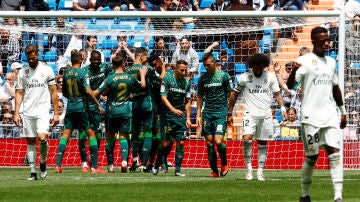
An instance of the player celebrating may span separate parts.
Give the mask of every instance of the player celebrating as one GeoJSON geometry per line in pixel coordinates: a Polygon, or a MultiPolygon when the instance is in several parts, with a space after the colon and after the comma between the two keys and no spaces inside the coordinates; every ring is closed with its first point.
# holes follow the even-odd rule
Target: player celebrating
{"type": "Polygon", "coordinates": [[[93,94],[98,95],[102,92],[106,92],[108,97],[106,111],[106,118],[105,122],[106,126],[106,152],[108,164],[108,172],[114,172],[114,165],[113,167],[114,156],[113,158],[115,143],[115,134],[118,133],[122,156],[121,172],[127,172],[127,164],[129,149],[128,144],[128,140],[131,127],[131,112],[129,98],[130,100],[130,94],[134,86],[138,88],[145,88],[146,86],[145,78],[147,70],[147,67],[142,67],[140,71],[140,80],[141,84],[131,75],[124,72],[123,70],[126,65],[126,61],[123,56],[120,54],[112,58],[112,67],[115,72],[105,79],[105,80],[93,94]]]}
{"type": "Polygon", "coordinates": [[[76,50],[73,50],[71,56],[72,68],[66,71],[63,78],[63,92],[64,96],[68,99],[68,103],[64,123],[64,129],[58,148],[58,155],[55,170],[56,173],[62,173],[63,171],[61,164],[62,159],[64,154],[67,142],[72,132],[75,128],[80,130],[85,131],[88,136],[89,140],[91,159],[92,164],[91,173],[103,173],[103,170],[98,165],[98,147],[96,138],[95,133],[91,128],[89,120],[88,108],[88,104],[86,100],[86,95],[88,95],[96,105],[100,113],[102,109],[97,99],[92,92],[89,81],[88,75],[85,69],[81,69],[82,58],[82,54],[76,50]]]}
{"type": "Polygon", "coordinates": [[[132,142],[133,162],[130,171],[135,171],[136,167],[138,163],[138,153],[141,148],[141,158],[142,166],[139,171],[143,172],[146,170],[146,166],[151,149],[152,143],[152,99],[150,89],[151,91],[150,85],[151,86],[149,78],[155,73],[151,66],[146,65],[147,61],[148,57],[148,53],[146,49],[142,48],[135,49],[135,59],[134,64],[126,69],[126,73],[131,74],[140,82],[140,71],[145,64],[147,67],[148,71],[146,78],[146,89],[140,89],[136,94],[134,98],[132,113],[133,117],[132,136],[132,142]],[[141,145],[143,141],[143,147],[141,145]],[[142,129],[142,131],[139,130],[142,129]]]}
{"type": "Polygon", "coordinates": [[[16,86],[15,99],[14,123],[19,126],[21,125],[20,108],[21,103],[23,103],[23,111],[22,124],[23,128],[22,137],[25,137],[27,142],[27,157],[29,161],[31,175],[27,180],[37,180],[36,163],[36,137],[39,141],[40,161],[40,177],[44,180],[47,176],[46,161],[48,150],[48,131],[50,118],[49,113],[51,105],[50,100],[52,101],[54,110],[53,117],[50,123],[53,127],[59,122],[58,111],[58,99],[56,91],[56,85],[54,73],[51,68],[38,60],[39,55],[37,47],[33,45],[26,46],[25,52],[29,66],[20,70],[18,76],[18,82],[16,86]]]}
{"type": "Polygon", "coordinates": [[[337,107],[333,104],[336,103],[341,113],[340,129],[346,128],[346,113],[342,98],[342,94],[337,82],[339,81],[336,70],[336,61],[324,54],[329,51],[329,35],[327,29],[320,27],[314,27],[311,32],[311,38],[313,45],[313,52],[300,57],[293,65],[291,74],[287,82],[288,88],[292,89],[297,82],[301,82],[302,89],[301,120],[301,134],[306,154],[306,158],[302,166],[301,187],[302,191],[300,199],[301,202],[311,201],[310,196],[310,187],[312,180],[314,165],[316,164],[320,147],[324,147],[325,151],[327,152],[334,191],[334,200],[337,202],[342,201],[343,173],[342,161],[339,153],[342,136],[339,126],[339,120],[337,112],[337,107]]]}
{"type": "Polygon", "coordinates": [[[179,60],[176,64],[175,74],[166,76],[163,81],[160,89],[162,102],[166,107],[162,117],[161,126],[163,136],[161,145],[159,146],[158,155],[155,166],[153,169],[153,174],[156,175],[162,160],[163,155],[167,156],[171,150],[170,141],[175,140],[176,142],[175,159],[176,165],[175,172],[175,176],[186,176],[180,170],[184,154],[184,141],[186,138],[186,128],[190,127],[191,123],[190,118],[190,102],[191,98],[190,91],[190,82],[185,78],[187,71],[188,63],[183,60],[179,60]]]}
{"type": "Polygon", "coordinates": [[[257,179],[260,181],[264,181],[263,169],[266,161],[266,142],[269,140],[274,140],[273,127],[273,121],[271,107],[271,103],[273,98],[273,94],[278,104],[281,108],[284,119],[286,118],[286,111],[280,91],[278,82],[274,74],[264,71],[264,68],[268,67],[270,63],[269,57],[263,54],[255,54],[249,58],[248,65],[251,71],[240,75],[233,93],[231,94],[229,102],[228,122],[232,123],[232,114],[234,105],[240,92],[244,92],[245,106],[244,127],[243,144],[244,156],[246,167],[246,173],[245,177],[248,181],[253,179],[251,162],[252,148],[251,146],[253,137],[254,135],[258,145],[258,164],[257,179]]]}
{"type": "MultiPolygon", "coordinates": [[[[98,50],[93,50],[90,54],[90,66],[83,67],[89,76],[91,90],[96,90],[105,79],[109,75],[111,71],[111,67],[110,67],[105,63],[101,63],[101,54],[98,50]]],[[[89,104],[89,119],[91,127],[95,132],[98,148],[100,147],[100,142],[102,133],[101,132],[100,123],[102,122],[102,118],[99,112],[97,105],[92,100],[88,100],[89,104]]],[[[91,166],[87,164],[91,164],[91,161],[86,162],[86,146],[85,148],[87,136],[81,131],[79,135],[79,147],[82,164],[82,172],[86,173],[91,166]]],[[[97,96],[98,100],[101,98],[97,96]]]]}
{"type": "Polygon", "coordinates": [[[219,177],[219,172],[217,166],[217,155],[214,147],[216,144],[221,161],[221,170],[220,175],[225,176],[228,172],[229,168],[227,163],[226,154],[226,146],[223,142],[226,126],[226,116],[228,109],[228,105],[227,101],[228,97],[228,93],[232,91],[232,82],[229,74],[217,68],[214,57],[210,52],[203,55],[203,63],[206,69],[206,72],[200,76],[198,84],[197,101],[197,115],[196,119],[198,127],[202,127],[202,133],[204,136],[206,141],[208,152],[208,158],[212,171],[208,177],[219,177]],[[203,106],[204,96],[205,98],[205,106],[202,113],[201,111],[203,106]]]}

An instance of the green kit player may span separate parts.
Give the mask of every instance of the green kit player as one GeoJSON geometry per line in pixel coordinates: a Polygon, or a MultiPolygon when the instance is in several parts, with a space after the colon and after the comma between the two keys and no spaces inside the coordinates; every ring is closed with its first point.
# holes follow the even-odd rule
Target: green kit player
{"type": "Polygon", "coordinates": [[[206,71],[204,74],[200,76],[198,84],[197,101],[197,117],[196,119],[198,127],[202,127],[202,133],[204,136],[206,141],[208,152],[208,159],[212,171],[208,177],[219,177],[219,172],[217,166],[217,155],[215,149],[215,144],[221,160],[221,176],[225,176],[229,169],[226,157],[226,146],[223,142],[223,137],[226,130],[226,120],[228,109],[228,96],[232,90],[232,82],[229,74],[217,68],[214,57],[210,52],[203,55],[203,61],[206,71]],[[205,102],[205,106],[202,113],[201,112],[204,100],[205,102]]]}
{"type": "MultiPolygon", "coordinates": [[[[98,50],[93,50],[90,54],[90,65],[83,68],[86,70],[89,76],[91,90],[96,90],[105,79],[109,75],[111,71],[111,67],[110,67],[105,63],[101,63],[101,54],[98,50]]],[[[88,100],[89,104],[89,115],[91,127],[96,133],[97,143],[100,148],[101,133],[102,135],[100,125],[102,121],[102,118],[95,104],[92,100],[88,100]]],[[[86,153],[86,146],[85,148],[87,138],[86,134],[82,131],[80,131],[79,136],[79,147],[80,155],[82,163],[82,172],[86,173],[91,166],[91,160],[87,164],[86,153]]],[[[97,99],[100,100],[100,96],[97,96],[97,99]]]]}
{"type": "Polygon", "coordinates": [[[152,103],[151,88],[150,79],[151,75],[155,74],[154,70],[150,66],[146,65],[148,57],[148,53],[146,49],[142,48],[135,49],[135,59],[134,64],[126,69],[126,73],[131,74],[140,82],[140,70],[145,66],[147,67],[148,71],[146,78],[146,89],[139,89],[134,95],[132,109],[133,120],[132,131],[132,147],[133,161],[132,165],[129,170],[134,172],[138,164],[139,159],[138,158],[140,152],[141,154],[140,156],[142,165],[139,170],[143,173],[146,169],[146,166],[151,149],[152,143],[152,112],[153,108],[152,103]]]}
{"type": "Polygon", "coordinates": [[[99,112],[102,112],[101,106],[90,88],[89,80],[88,75],[84,69],[80,69],[82,61],[82,55],[77,50],[73,51],[71,56],[72,68],[66,71],[63,78],[63,92],[64,96],[68,99],[68,103],[65,118],[64,125],[64,129],[58,148],[58,155],[55,170],[56,173],[62,173],[63,171],[61,166],[61,162],[64,154],[67,142],[74,129],[77,129],[85,131],[89,139],[90,153],[92,164],[91,173],[103,173],[103,170],[98,165],[98,147],[94,130],[90,126],[88,110],[87,95],[91,98],[96,105],[99,112]]]}
{"type": "Polygon", "coordinates": [[[93,94],[98,95],[103,91],[108,97],[107,101],[105,121],[106,129],[106,151],[108,166],[108,172],[114,172],[114,168],[113,164],[114,160],[115,134],[118,134],[122,157],[121,172],[127,172],[127,162],[129,150],[128,143],[129,134],[131,129],[131,119],[132,115],[129,100],[133,87],[140,88],[145,88],[146,86],[145,78],[147,71],[146,67],[141,68],[140,72],[140,82],[135,79],[133,75],[125,73],[123,70],[126,64],[126,61],[122,55],[118,55],[112,58],[112,66],[114,73],[107,77],[97,90],[93,94]]]}
{"type": "Polygon", "coordinates": [[[191,84],[185,77],[187,73],[188,63],[183,60],[178,60],[176,64],[175,74],[166,76],[162,82],[160,91],[162,103],[165,105],[164,112],[162,118],[161,124],[162,134],[162,142],[158,150],[158,157],[156,161],[155,167],[153,169],[153,174],[156,175],[162,160],[163,155],[166,156],[170,153],[171,147],[170,142],[175,139],[176,143],[175,158],[176,165],[175,172],[175,176],[186,176],[180,170],[184,154],[184,140],[186,139],[186,135],[187,127],[190,127],[191,123],[190,118],[190,99],[191,101],[190,88],[191,84]]]}

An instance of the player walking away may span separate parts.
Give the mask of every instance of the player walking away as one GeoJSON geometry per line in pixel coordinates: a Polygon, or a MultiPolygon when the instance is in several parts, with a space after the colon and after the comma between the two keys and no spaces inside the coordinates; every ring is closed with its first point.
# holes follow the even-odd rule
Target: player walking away
{"type": "Polygon", "coordinates": [[[132,107],[133,122],[132,129],[132,145],[133,161],[132,166],[128,169],[134,172],[138,164],[138,156],[140,151],[140,154],[142,166],[140,168],[140,172],[144,172],[146,170],[146,166],[151,149],[152,143],[152,107],[151,86],[149,78],[155,73],[151,66],[146,65],[147,61],[148,57],[148,53],[146,49],[142,48],[135,49],[135,59],[134,64],[126,69],[126,73],[131,74],[140,82],[140,71],[145,64],[148,70],[146,78],[146,89],[139,89],[134,96],[134,101],[132,107]]]}
{"type": "Polygon", "coordinates": [[[251,162],[252,148],[252,138],[256,139],[258,146],[258,164],[257,179],[260,181],[264,181],[263,169],[266,161],[266,143],[270,140],[274,140],[273,127],[273,122],[271,106],[273,95],[278,104],[281,108],[284,120],[287,116],[280,90],[275,74],[264,71],[264,68],[268,67],[270,63],[269,57],[263,54],[256,54],[248,59],[248,64],[250,71],[240,75],[234,91],[231,95],[229,101],[228,120],[232,125],[232,114],[234,106],[240,92],[244,92],[245,106],[244,124],[243,147],[244,156],[246,167],[246,174],[245,176],[246,180],[252,180],[253,178],[251,162]]]}
{"type": "Polygon", "coordinates": [[[98,165],[98,147],[96,138],[94,130],[90,126],[90,121],[88,110],[88,103],[86,99],[88,95],[96,105],[99,111],[99,112],[103,112],[101,106],[91,90],[88,76],[86,69],[81,68],[82,58],[82,54],[75,50],[73,51],[71,56],[72,68],[66,71],[63,77],[63,95],[68,99],[68,103],[64,123],[64,128],[63,132],[58,148],[58,153],[56,165],[55,170],[56,173],[62,173],[63,171],[61,164],[63,156],[65,152],[67,142],[74,129],[78,129],[81,131],[85,131],[89,139],[90,155],[92,164],[91,173],[103,173],[104,171],[98,165]]]}
{"type": "MultiPolygon", "coordinates": [[[[91,90],[96,90],[105,79],[109,75],[112,70],[106,63],[101,63],[101,54],[98,50],[93,50],[90,54],[90,65],[85,67],[84,66],[85,70],[89,76],[91,90]]],[[[100,114],[96,104],[92,100],[88,100],[89,104],[89,109],[88,113],[90,113],[89,118],[90,123],[91,127],[95,132],[98,148],[100,147],[100,142],[102,133],[100,125],[102,121],[102,118],[100,114]]],[[[87,173],[91,166],[91,161],[87,160],[86,155],[86,144],[87,134],[80,130],[79,137],[79,148],[82,164],[82,172],[87,173]]],[[[97,96],[97,99],[100,100],[100,96],[97,96]]]]}
{"type": "Polygon", "coordinates": [[[203,55],[203,61],[206,71],[203,75],[200,76],[198,84],[197,101],[197,117],[196,119],[198,127],[202,127],[202,133],[204,136],[206,141],[208,152],[208,158],[212,172],[210,173],[209,177],[219,177],[219,172],[217,166],[217,155],[215,149],[215,145],[221,160],[221,170],[220,175],[225,176],[228,172],[229,169],[226,156],[226,146],[222,140],[226,130],[226,116],[228,109],[228,96],[229,92],[232,92],[232,82],[229,74],[217,68],[213,54],[207,53],[203,55]],[[205,107],[201,113],[203,103],[205,97],[205,107]]]}
{"type": "Polygon", "coordinates": [[[187,74],[188,63],[183,60],[179,60],[176,64],[175,74],[171,75],[165,76],[160,89],[162,103],[166,106],[165,111],[162,117],[161,123],[162,135],[163,135],[161,144],[158,150],[158,157],[156,161],[155,167],[153,169],[153,173],[155,176],[158,172],[159,167],[162,162],[163,155],[166,156],[169,154],[171,149],[170,141],[176,140],[175,159],[176,165],[175,172],[175,176],[186,176],[180,170],[184,154],[184,140],[186,139],[186,135],[187,127],[189,128],[191,126],[190,115],[190,102],[191,98],[190,89],[191,84],[185,77],[187,74]]]}
{"type": "Polygon", "coordinates": [[[314,27],[311,32],[311,38],[313,45],[313,52],[305,55],[298,58],[297,62],[293,63],[292,71],[287,82],[288,88],[292,89],[297,82],[301,82],[302,89],[301,120],[301,133],[305,151],[306,157],[302,167],[301,186],[302,191],[300,199],[301,202],[311,201],[310,196],[310,184],[311,186],[314,167],[317,161],[319,149],[323,147],[327,153],[330,167],[330,172],[334,190],[334,201],[338,202],[342,200],[343,176],[343,166],[339,152],[341,144],[342,133],[340,129],[346,128],[346,110],[342,98],[342,94],[338,84],[339,81],[336,69],[336,61],[324,54],[329,51],[329,35],[327,29],[320,27],[314,27]],[[337,111],[338,106],[341,116],[339,126],[339,117],[337,111]],[[336,103],[337,107],[333,104],[336,103]]]}
{"type": "Polygon", "coordinates": [[[29,64],[27,67],[20,69],[18,76],[18,81],[16,86],[15,99],[14,123],[20,127],[22,121],[23,131],[21,136],[26,138],[27,144],[27,157],[29,161],[31,175],[27,180],[37,180],[36,163],[36,138],[39,142],[40,162],[40,178],[44,179],[47,177],[46,162],[48,151],[48,137],[49,119],[52,126],[57,125],[59,121],[58,112],[58,101],[55,78],[52,68],[43,63],[38,61],[39,54],[37,47],[33,45],[26,46],[25,53],[29,64]],[[50,101],[52,100],[54,111],[52,119],[50,119],[50,109],[51,105],[50,101]],[[23,117],[21,121],[20,114],[20,104],[22,104],[23,117]]]}
{"type": "MultiPolygon", "coordinates": [[[[155,74],[150,77],[151,88],[151,92],[153,104],[153,114],[152,133],[153,137],[152,141],[152,145],[148,164],[146,170],[148,172],[152,172],[153,165],[157,154],[158,147],[161,143],[161,136],[160,125],[161,115],[164,110],[164,106],[161,101],[160,88],[162,80],[165,75],[173,75],[174,72],[165,68],[165,64],[159,56],[160,55],[150,55],[148,59],[148,64],[155,70],[155,74]]],[[[165,162],[162,168],[163,172],[167,172],[167,167],[165,162]]]]}
{"type": "Polygon", "coordinates": [[[148,69],[145,66],[140,69],[140,82],[133,77],[135,76],[125,73],[123,70],[126,65],[126,60],[120,53],[116,56],[112,58],[112,66],[114,73],[107,77],[105,80],[94,93],[97,97],[102,91],[106,93],[108,98],[107,101],[105,121],[106,127],[106,151],[108,166],[108,171],[112,173],[114,172],[114,168],[113,164],[114,160],[115,134],[118,134],[122,157],[121,172],[127,172],[127,167],[129,150],[128,143],[129,135],[131,128],[131,118],[132,116],[129,99],[133,88],[145,88],[146,84],[145,77],[148,69]]]}

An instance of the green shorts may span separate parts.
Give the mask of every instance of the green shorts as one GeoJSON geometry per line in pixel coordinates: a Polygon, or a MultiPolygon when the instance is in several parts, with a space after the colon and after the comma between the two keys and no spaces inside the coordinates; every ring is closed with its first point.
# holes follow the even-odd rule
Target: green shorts
{"type": "Polygon", "coordinates": [[[116,117],[114,118],[107,118],[105,122],[106,131],[110,133],[111,134],[119,133],[122,134],[129,134],[131,129],[131,117],[127,118],[120,117],[116,117]]]}
{"type": "Polygon", "coordinates": [[[174,140],[178,140],[178,141],[187,139],[186,138],[186,115],[180,118],[180,117],[165,115],[163,115],[161,121],[161,132],[162,140],[170,141],[174,140]]]}
{"type": "Polygon", "coordinates": [[[153,116],[152,115],[152,111],[141,111],[133,110],[132,113],[132,130],[131,134],[135,136],[139,134],[140,130],[140,128],[142,132],[151,131],[152,127],[153,116]]]}
{"type": "Polygon", "coordinates": [[[100,123],[101,125],[102,119],[102,118],[99,111],[97,107],[93,108],[95,107],[90,107],[88,111],[89,115],[89,119],[91,128],[92,129],[97,132],[101,132],[100,123]]]}
{"type": "Polygon", "coordinates": [[[203,117],[202,134],[205,138],[208,135],[224,135],[226,131],[226,113],[219,112],[213,113],[215,112],[208,112],[204,113],[203,111],[202,115],[203,117]]]}
{"type": "Polygon", "coordinates": [[[64,129],[71,129],[69,130],[77,129],[80,131],[84,131],[90,129],[89,117],[88,113],[84,112],[69,112],[71,113],[66,113],[64,121],[64,129]]]}

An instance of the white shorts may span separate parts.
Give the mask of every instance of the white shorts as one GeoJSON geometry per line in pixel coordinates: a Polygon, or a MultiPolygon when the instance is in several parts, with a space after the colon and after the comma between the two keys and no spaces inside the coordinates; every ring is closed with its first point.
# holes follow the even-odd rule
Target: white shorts
{"type": "Polygon", "coordinates": [[[328,127],[320,128],[309,124],[303,123],[301,127],[301,134],[304,147],[307,156],[317,155],[319,153],[319,149],[326,145],[331,147],[340,149],[341,140],[342,136],[341,131],[338,127],[328,127]]]}
{"type": "Polygon", "coordinates": [[[50,118],[50,114],[48,115],[44,114],[44,115],[37,117],[29,117],[23,116],[22,119],[23,131],[21,137],[31,138],[35,138],[39,136],[36,134],[40,134],[38,133],[48,134],[49,130],[50,118]]]}
{"type": "Polygon", "coordinates": [[[253,139],[260,140],[268,141],[269,140],[274,140],[273,119],[271,116],[267,118],[255,118],[248,114],[245,114],[244,119],[244,133],[242,133],[246,135],[250,134],[253,135],[253,139]]]}

